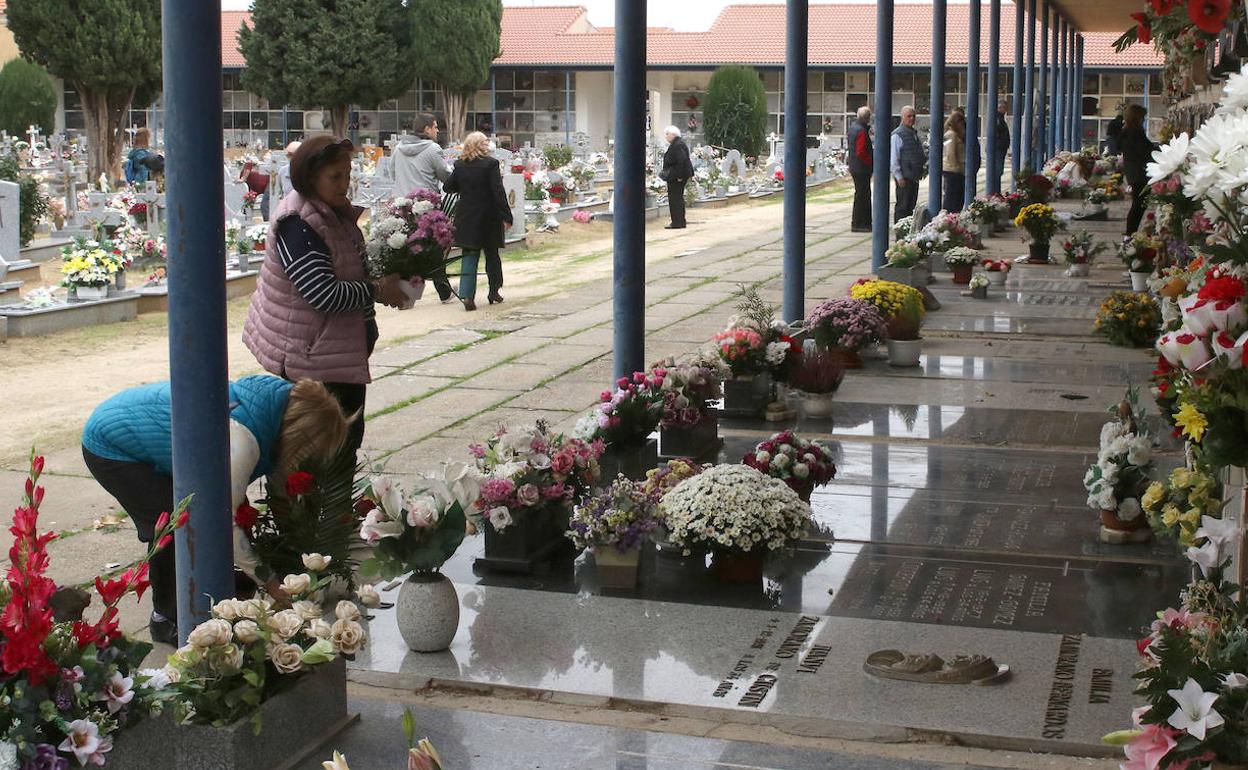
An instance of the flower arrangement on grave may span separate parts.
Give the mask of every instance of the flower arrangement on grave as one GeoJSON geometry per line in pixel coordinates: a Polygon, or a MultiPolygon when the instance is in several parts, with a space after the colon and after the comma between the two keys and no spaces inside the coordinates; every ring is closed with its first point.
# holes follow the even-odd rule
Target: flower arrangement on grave
{"type": "Polygon", "coordinates": [[[1062,246],[1065,262],[1072,265],[1077,264],[1090,264],[1096,256],[1108,248],[1107,244],[1096,240],[1092,234],[1084,229],[1076,233],[1073,233],[1063,240],[1062,246]]]}
{"type": "Polygon", "coordinates": [[[1033,203],[1023,208],[1015,219],[1015,225],[1026,231],[1033,242],[1047,244],[1053,236],[1061,227],[1061,223],[1052,207],[1042,203],[1033,203]]]}
{"type": "Polygon", "coordinates": [[[495,532],[503,532],[513,524],[523,525],[528,515],[549,505],[566,509],[589,491],[600,476],[598,461],[605,447],[601,441],[589,442],[550,431],[545,421],[539,419],[534,425],[500,428],[484,445],[474,444],[469,448],[476,461],[476,467],[482,477],[477,505],[478,512],[495,532]]]}
{"type": "Polygon", "coordinates": [[[73,244],[62,248],[62,261],[61,272],[64,277],[62,285],[68,287],[100,287],[107,286],[118,272],[124,269],[124,260],[120,252],[110,240],[76,239],[73,244]]]}
{"type": "Polygon", "coordinates": [[[827,449],[819,443],[802,438],[791,431],[787,430],[776,434],[759,444],[742,459],[744,464],[785,483],[804,501],[809,502],[813,489],[827,484],[835,477],[836,467],[827,449]]]}
{"type": "Polygon", "coordinates": [[[640,483],[642,492],[648,496],[656,505],[666,493],[687,479],[697,475],[703,471],[705,467],[686,458],[671,459],[665,463],[647,471],[645,480],[640,483]]]}
{"type": "Polygon", "coordinates": [[[424,575],[436,574],[459,547],[469,527],[470,517],[479,517],[477,505],[481,483],[475,468],[461,463],[445,463],[439,473],[418,476],[410,492],[390,476],[373,475],[364,482],[360,508],[366,511],[360,530],[360,538],[373,547],[372,557],[361,563],[360,572],[390,580],[409,572],[424,575]]]}
{"type": "Polygon", "coordinates": [[[1021,204],[1020,210],[1031,204],[1043,204],[1048,202],[1053,188],[1053,182],[1042,174],[1037,174],[1029,168],[1025,168],[1016,179],[1016,192],[1011,195],[1016,197],[1016,203],[1021,204]]]}
{"type": "MultiPolygon", "coordinates": [[[[341,656],[352,657],[365,647],[369,636],[359,621],[362,614],[354,601],[340,600],[328,617],[322,604],[324,589],[333,579],[322,575],[328,558],[316,553],[304,555],[304,571],[284,576],[280,586],[292,604],[284,610],[262,592],[250,600],[224,599],[213,606],[210,619],[193,628],[186,641],[149,680],[153,700],[160,708],[171,709],[177,722],[221,727],[249,717],[258,731],[262,702],[293,684],[296,679],[341,656]]],[[[374,606],[381,600],[373,588],[363,587],[360,601],[374,606]]]]}
{"type": "Polygon", "coordinates": [[[366,251],[370,273],[376,277],[395,274],[409,283],[419,279],[424,281],[445,280],[449,249],[454,243],[454,225],[441,207],[441,195],[434,190],[415,190],[410,197],[398,197],[387,203],[381,216],[370,226],[366,244],[366,251]]]}
{"type": "Polygon", "coordinates": [[[1194,546],[1196,542],[1196,533],[1205,517],[1220,519],[1225,504],[1222,499],[1222,486],[1218,478],[1198,463],[1191,467],[1181,467],[1174,469],[1164,481],[1155,481],[1147,488],[1140,501],[1154,532],[1184,548],[1194,546]]]}
{"type": "Polygon", "coordinates": [[[1085,192],[1084,196],[1084,200],[1089,206],[1098,207],[1109,204],[1110,199],[1108,191],[1102,187],[1088,187],[1085,192]]]}
{"type": "Polygon", "coordinates": [[[1144,232],[1138,232],[1130,236],[1125,237],[1117,247],[1117,253],[1120,259],[1131,272],[1151,274],[1155,271],[1159,252],[1164,249],[1164,243],[1144,232]]]}
{"type": "Polygon", "coordinates": [[[710,413],[709,402],[723,397],[723,382],[731,372],[717,354],[712,356],[698,356],[691,360],[677,363],[669,359],[653,369],[655,375],[661,378],[662,409],[660,427],[664,429],[692,427],[702,422],[710,413]]]}
{"type": "Polygon", "coordinates": [[[660,528],[661,521],[658,515],[657,502],[644,488],[642,484],[620,476],[612,481],[610,486],[575,506],[566,535],[580,549],[612,549],[622,554],[639,549],[642,543],[660,528]]]}
{"type": "Polygon", "coordinates": [[[688,556],[694,548],[738,554],[762,554],[783,549],[804,535],[812,519],[810,507],[786,483],[745,465],[729,464],[709,467],[699,474],[682,482],[662,497],[660,508],[668,538],[688,556]]]}
{"type": "Polygon", "coordinates": [[[795,359],[790,366],[788,377],[789,383],[792,388],[805,394],[829,395],[835,392],[841,384],[845,375],[844,365],[840,357],[828,350],[817,347],[809,351],[802,351],[795,359]]]}
{"type": "Polygon", "coordinates": [[[244,218],[249,219],[255,215],[259,199],[259,194],[252,190],[248,190],[243,194],[240,213],[244,218]]]}
{"type": "Polygon", "coordinates": [[[979,226],[995,224],[998,218],[998,210],[992,203],[988,197],[980,196],[971,201],[963,213],[964,220],[972,224],[979,226]]]}
{"type": "Polygon", "coordinates": [[[885,252],[886,266],[890,267],[906,269],[918,266],[924,262],[926,256],[923,249],[916,243],[906,240],[901,240],[893,243],[885,252]]]}
{"type": "Polygon", "coordinates": [[[988,273],[1008,273],[1012,268],[1011,264],[1007,259],[996,260],[987,258],[981,261],[981,265],[988,273]]]}
{"type": "Polygon", "coordinates": [[[870,346],[878,344],[884,340],[886,333],[885,319],[872,303],[852,298],[834,298],[821,303],[811,310],[805,322],[816,342],[826,350],[836,349],[857,353],[870,346]]]}
{"type": "Polygon", "coordinates": [[[914,228],[914,218],[912,215],[901,218],[892,225],[892,232],[894,239],[899,241],[908,238],[914,228]]]}
{"type": "Polygon", "coordinates": [[[525,184],[525,200],[529,202],[542,202],[549,199],[550,180],[544,171],[529,171],[527,170],[523,172],[525,184]]]}
{"type": "Polygon", "coordinates": [[[959,214],[942,211],[931,220],[921,233],[933,233],[934,251],[941,251],[960,246],[971,246],[977,236],[968,229],[959,214]]]}
{"type": "Polygon", "coordinates": [[[962,267],[971,268],[979,264],[981,260],[979,254],[976,250],[963,246],[959,246],[950,249],[945,253],[944,260],[947,266],[954,268],[962,267]]]}
{"type": "Polygon", "coordinates": [[[917,340],[925,311],[922,294],[915,288],[890,281],[868,280],[857,283],[850,288],[851,298],[867,302],[874,306],[885,319],[888,340],[917,340]]]}
{"type": "Polygon", "coordinates": [[[608,449],[641,446],[658,426],[663,412],[663,399],[662,388],[666,375],[666,371],[652,370],[648,372],[635,372],[632,377],[622,377],[617,381],[615,391],[605,390],[600,393],[600,403],[578,421],[574,433],[580,439],[591,442],[601,440],[608,449]]]}
{"type": "Polygon", "coordinates": [[[589,224],[593,219],[593,214],[590,212],[582,209],[575,211],[572,215],[572,220],[580,224],[589,224]]]}
{"type": "Polygon", "coordinates": [[[171,545],[174,530],[187,523],[186,500],[157,520],[152,543],[144,557],[113,579],[95,578],[94,587],[104,608],[94,623],[82,616],[93,599],[85,591],[58,586],[46,573],[50,561],[48,546],[58,535],[39,531],[38,520],[45,489],[38,484],[45,466],[44,457],[32,454],[21,506],[16,509],[10,529],[14,539],[9,553],[10,565],[0,588],[0,704],[0,761],[10,768],[69,768],[71,757],[78,766],[103,765],[123,729],[144,714],[151,676],[138,668],[153,646],[127,638],[118,625],[119,605],[129,594],[140,600],[149,586],[147,565],[157,552],[171,545]]]}
{"type": "Polygon", "coordinates": [[[656,175],[648,175],[645,186],[647,191],[652,195],[659,195],[667,191],[667,183],[656,175]]]}
{"type": "Polygon", "coordinates": [[[582,161],[574,161],[557,169],[564,179],[571,180],[574,189],[587,190],[596,177],[596,170],[590,165],[582,161]]]}
{"type": "Polygon", "coordinates": [[[986,290],[990,283],[990,282],[986,275],[979,273],[974,273],[968,283],[968,288],[973,292],[979,290],[986,290]]]}
{"type": "MultiPolygon", "coordinates": [[[[405,709],[403,720],[403,730],[409,746],[407,757],[407,770],[443,770],[442,761],[436,749],[428,738],[416,739],[416,721],[409,708],[405,709]]],[[[322,770],[351,770],[344,755],[335,750],[332,755],[332,760],[322,762],[322,770]]]]}
{"type": "Polygon", "coordinates": [[[756,289],[748,287],[743,289],[741,297],[736,306],[737,314],[730,319],[725,330],[715,336],[717,350],[734,377],[750,376],[766,372],[782,380],[786,364],[795,346],[787,325],[777,319],[773,307],[761,299],[756,289]]]}
{"type": "Polygon", "coordinates": [[[1153,463],[1153,441],[1143,424],[1144,415],[1139,405],[1138,390],[1131,388],[1122,402],[1111,408],[1112,419],[1102,427],[1097,462],[1090,467],[1083,480],[1088,493],[1087,505],[1094,510],[1101,512],[1102,524],[1110,529],[1123,530],[1137,530],[1145,524],[1141,499],[1151,483],[1149,477],[1153,463]]]}
{"type": "Polygon", "coordinates": [[[268,226],[263,224],[248,226],[241,229],[237,239],[238,251],[243,254],[250,252],[264,252],[266,248],[268,230],[268,226]]]}
{"type": "Polygon", "coordinates": [[[1127,347],[1147,347],[1155,340],[1161,324],[1161,312],[1155,300],[1147,294],[1124,291],[1115,291],[1100,304],[1095,322],[1095,330],[1112,344],[1127,347]]]}

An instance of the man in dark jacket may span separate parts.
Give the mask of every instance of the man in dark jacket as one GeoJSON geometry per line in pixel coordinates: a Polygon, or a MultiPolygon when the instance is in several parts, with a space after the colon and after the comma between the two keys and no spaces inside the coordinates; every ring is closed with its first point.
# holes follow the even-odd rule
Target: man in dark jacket
{"type": "Polygon", "coordinates": [[[994,164],[991,170],[996,176],[998,183],[1004,173],[1006,157],[1011,149],[1011,134],[1007,118],[1008,104],[1004,100],[998,104],[996,132],[996,146],[994,156],[994,164]]]}
{"type": "Polygon", "coordinates": [[[872,222],[871,175],[873,170],[873,144],[870,132],[872,113],[869,107],[863,106],[858,109],[856,118],[850,125],[847,135],[847,162],[854,184],[854,197],[851,230],[855,232],[872,232],[872,222]]]}
{"type": "MultiPolygon", "coordinates": [[[[913,106],[907,105],[901,109],[901,123],[892,133],[890,139],[890,171],[895,183],[895,196],[894,221],[913,215],[917,206],[919,185],[927,168],[927,153],[915,128],[917,114],[913,106]]],[[[932,183],[939,183],[938,179],[932,183]]]]}
{"type": "Polygon", "coordinates": [[[665,229],[684,229],[686,225],[684,196],[686,184],[693,174],[693,168],[688,147],[681,138],[679,128],[669,125],[665,130],[665,137],[669,145],[664,155],[663,166],[659,176],[667,185],[668,200],[671,222],[665,229]]]}

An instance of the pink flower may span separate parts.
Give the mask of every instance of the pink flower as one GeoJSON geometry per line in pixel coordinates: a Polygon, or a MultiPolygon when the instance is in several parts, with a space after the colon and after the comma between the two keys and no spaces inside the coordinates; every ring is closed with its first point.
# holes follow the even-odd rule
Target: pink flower
{"type": "Polygon", "coordinates": [[[567,490],[563,483],[557,483],[542,489],[542,497],[546,500],[554,500],[562,498],[566,495],[567,490]]]}
{"type": "Polygon", "coordinates": [[[541,499],[541,494],[537,486],[531,483],[527,483],[520,486],[516,491],[516,497],[520,504],[524,506],[535,506],[541,499]]]}
{"type": "Polygon", "coordinates": [[[481,496],[490,503],[497,503],[506,501],[512,494],[515,489],[515,485],[511,480],[505,479],[489,479],[482,483],[481,488],[481,496]]]}
{"type": "Polygon", "coordinates": [[[485,447],[479,444],[471,444],[468,451],[477,459],[483,459],[486,455],[486,451],[485,447]]]}
{"type": "Polygon", "coordinates": [[[575,464],[575,458],[571,452],[567,450],[562,450],[551,457],[551,469],[553,473],[560,475],[566,475],[571,471],[575,464]]]}
{"type": "Polygon", "coordinates": [[[1156,724],[1143,726],[1143,732],[1123,748],[1128,761],[1120,766],[1121,770],[1157,770],[1162,760],[1176,746],[1175,731],[1156,724]]]}

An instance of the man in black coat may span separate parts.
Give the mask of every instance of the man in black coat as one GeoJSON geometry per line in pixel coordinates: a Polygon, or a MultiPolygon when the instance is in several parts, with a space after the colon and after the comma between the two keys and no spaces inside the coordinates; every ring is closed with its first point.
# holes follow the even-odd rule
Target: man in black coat
{"type": "Polygon", "coordinates": [[[998,104],[996,134],[996,146],[994,154],[994,164],[991,170],[996,176],[998,183],[1004,174],[1006,158],[1011,149],[1011,134],[1007,117],[1009,106],[1007,102],[1002,101],[998,104]]]}
{"type": "Polygon", "coordinates": [[[684,196],[686,184],[693,175],[693,168],[688,147],[681,137],[679,129],[674,126],[668,126],[665,130],[665,137],[669,144],[664,156],[662,169],[659,174],[660,178],[667,183],[668,200],[671,223],[664,229],[684,229],[686,225],[684,196]]]}
{"type": "Polygon", "coordinates": [[[858,109],[856,118],[850,125],[847,135],[847,162],[854,184],[854,196],[851,232],[872,232],[872,213],[871,180],[873,168],[873,144],[870,132],[872,113],[869,107],[863,106],[858,109]]]}

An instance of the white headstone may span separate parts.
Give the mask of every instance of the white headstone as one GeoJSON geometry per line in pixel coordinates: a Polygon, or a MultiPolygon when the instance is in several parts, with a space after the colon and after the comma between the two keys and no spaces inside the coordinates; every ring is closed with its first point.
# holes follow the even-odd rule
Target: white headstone
{"type": "Polygon", "coordinates": [[[246,183],[244,182],[227,178],[224,189],[226,213],[227,217],[242,217],[242,210],[243,198],[248,189],[246,183]]]}
{"type": "Polygon", "coordinates": [[[524,205],[525,183],[523,174],[504,173],[503,178],[504,191],[512,214],[513,223],[507,234],[507,238],[523,238],[525,234],[525,214],[524,205]]]}
{"type": "Polygon", "coordinates": [[[5,181],[0,181],[0,258],[7,262],[14,262],[20,260],[20,186],[16,183],[5,181]]]}
{"type": "Polygon", "coordinates": [[[746,165],[739,150],[733,149],[728,150],[720,165],[720,171],[723,176],[730,177],[743,178],[746,174],[746,165]]]}

